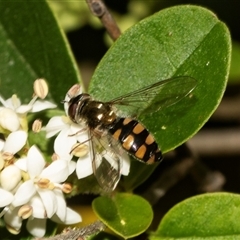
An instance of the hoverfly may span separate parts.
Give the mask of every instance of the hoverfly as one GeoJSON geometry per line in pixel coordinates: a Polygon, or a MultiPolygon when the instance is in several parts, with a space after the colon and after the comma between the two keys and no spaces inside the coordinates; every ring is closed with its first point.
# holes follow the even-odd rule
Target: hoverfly
{"type": "Polygon", "coordinates": [[[138,160],[147,164],[150,164],[161,161],[162,155],[160,148],[152,135],[137,119],[138,115],[143,111],[145,113],[157,111],[163,108],[174,104],[189,94],[196,87],[196,80],[190,77],[182,76],[160,81],[148,86],[105,102],[94,100],[89,94],[85,93],[77,94],[73,96],[69,96],[70,100],[67,102],[69,118],[75,123],[85,125],[88,131],[91,148],[93,171],[100,186],[106,191],[110,191],[114,190],[121,176],[122,156],[126,152],[138,160]],[[124,113],[124,108],[128,108],[128,114],[126,118],[117,112],[120,107],[124,113]]]}

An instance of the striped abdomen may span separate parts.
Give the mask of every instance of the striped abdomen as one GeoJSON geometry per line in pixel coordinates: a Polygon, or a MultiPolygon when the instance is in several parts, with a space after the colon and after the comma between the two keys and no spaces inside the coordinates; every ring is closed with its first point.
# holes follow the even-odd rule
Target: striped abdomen
{"type": "Polygon", "coordinates": [[[160,161],[162,158],[161,150],[159,148],[154,138],[142,124],[135,120],[130,118],[119,118],[109,131],[113,136],[117,140],[121,143],[123,148],[129,153],[139,160],[149,164],[160,161]]]}

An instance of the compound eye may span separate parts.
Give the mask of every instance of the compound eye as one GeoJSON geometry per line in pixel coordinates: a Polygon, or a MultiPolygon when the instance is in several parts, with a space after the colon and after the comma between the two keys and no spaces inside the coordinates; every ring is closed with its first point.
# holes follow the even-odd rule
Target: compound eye
{"type": "Polygon", "coordinates": [[[71,100],[72,99],[81,94],[82,94],[82,87],[78,84],[76,84],[72,86],[68,91],[65,96],[64,101],[63,99],[64,107],[64,109],[67,116],[68,114],[69,103],[71,100]]]}
{"type": "Polygon", "coordinates": [[[68,104],[67,112],[69,117],[72,121],[76,123],[76,119],[75,119],[77,108],[79,104],[79,101],[81,101],[81,95],[78,95],[78,96],[71,99],[70,100],[70,101],[65,104],[68,104]]]}
{"type": "Polygon", "coordinates": [[[77,104],[75,103],[71,104],[70,103],[68,110],[68,115],[71,120],[76,123],[75,119],[75,115],[77,107],[77,104]]]}

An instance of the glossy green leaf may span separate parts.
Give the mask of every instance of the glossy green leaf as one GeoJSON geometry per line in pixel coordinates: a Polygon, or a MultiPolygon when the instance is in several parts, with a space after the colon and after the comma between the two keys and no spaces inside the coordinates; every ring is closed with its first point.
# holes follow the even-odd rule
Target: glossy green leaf
{"type": "Polygon", "coordinates": [[[153,213],[150,204],[145,200],[139,196],[125,193],[118,193],[111,198],[106,196],[97,197],[93,202],[92,206],[95,213],[103,223],[107,225],[111,230],[125,238],[129,238],[138,235],[146,230],[149,226],[151,222],[153,217],[153,213]]]}
{"type": "Polygon", "coordinates": [[[229,71],[231,47],[230,36],[227,27],[211,12],[203,8],[195,6],[179,6],[163,10],[142,21],[126,31],[113,45],[98,66],[93,76],[89,91],[98,99],[103,100],[110,100],[143,87],[161,80],[177,76],[190,76],[196,79],[197,85],[194,91],[187,97],[175,104],[160,111],[149,114],[144,114],[144,110],[139,118],[155,137],[161,147],[163,152],[167,152],[181,144],[196,133],[210,117],[220,102],[226,86],[229,71]]]}
{"type": "Polygon", "coordinates": [[[47,79],[50,89],[51,97],[56,103],[60,105],[60,101],[64,98],[67,90],[80,79],[77,71],[77,67],[73,60],[72,55],[64,35],[58,25],[48,5],[45,0],[38,0],[37,2],[33,0],[29,0],[21,1],[18,0],[14,1],[0,1],[0,56],[0,92],[6,98],[11,97],[12,94],[17,93],[20,98],[25,102],[32,98],[33,89],[32,85],[34,80],[41,77],[47,79]]]}
{"type": "Polygon", "coordinates": [[[151,234],[150,240],[167,240],[171,239],[198,240],[235,240],[240,239],[240,195],[227,193],[214,193],[212,194],[205,194],[190,198],[174,206],[163,218],[156,232],[151,234]]]}

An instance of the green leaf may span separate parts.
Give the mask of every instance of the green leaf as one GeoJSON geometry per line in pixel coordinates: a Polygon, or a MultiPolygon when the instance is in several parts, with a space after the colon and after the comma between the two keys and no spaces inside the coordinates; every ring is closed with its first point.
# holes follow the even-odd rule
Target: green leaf
{"type": "Polygon", "coordinates": [[[211,194],[205,194],[190,198],[174,206],[163,218],[156,232],[152,233],[151,240],[181,239],[202,240],[200,239],[209,240],[217,240],[222,239],[227,240],[240,239],[240,195],[227,193],[215,193],[211,194]]]}
{"type": "Polygon", "coordinates": [[[107,225],[111,230],[125,238],[129,238],[138,235],[146,230],[149,226],[151,222],[153,217],[153,213],[150,204],[145,200],[139,196],[125,193],[118,193],[111,198],[106,196],[102,196],[95,199],[92,205],[95,213],[103,223],[107,225]]]}
{"type": "Polygon", "coordinates": [[[37,78],[44,78],[48,81],[52,98],[59,105],[69,88],[80,79],[77,71],[77,67],[73,60],[72,54],[63,33],[59,27],[46,1],[42,0],[35,1],[31,0],[17,1],[0,1],[0,56],[0,91],[2,95],[7,98],[16,93],[25,102],[32,98],[33,89],[33,81],[37,78]]]}
{"type": "Polygon", "coordinates": [[[126,31],[113,45],[99,64],[93,76],[90,86],[90,93],[96,98],[104,101],[113,99],[120,96],[161,80],[177,76],[190,76],[196,79],[197,85],[194,91],[187,97],[173,105],[151,114],[144,114],[144,109],[139,119],[155,137],[161,147],[163,152],[167,152],[183,143],[197,132],[209,118],[219,104],[223,95],[226,86],[230,64],[230,59],[231,47],[230,36],[227,27],[211,12],[203,8],[195,6],[178,6],[171,8],[165,9],[142,21],[126,31]]]}

